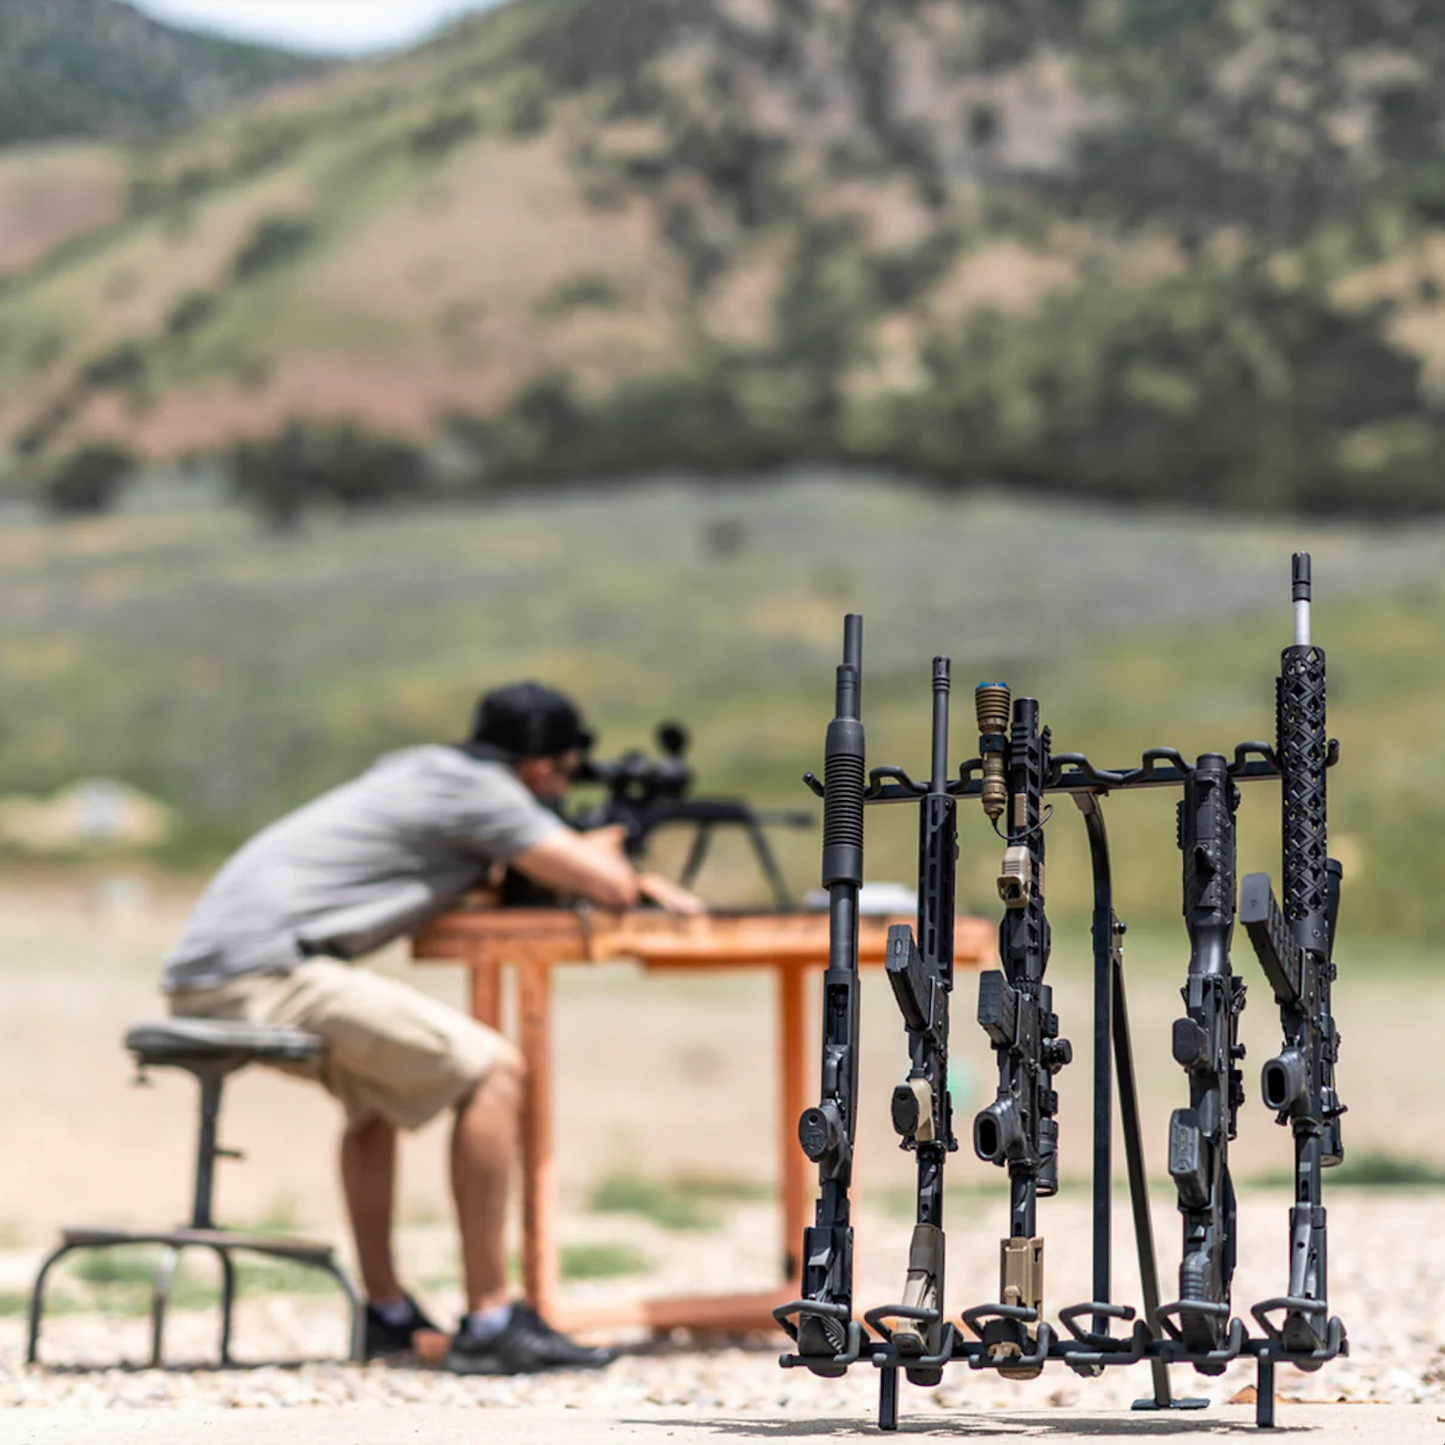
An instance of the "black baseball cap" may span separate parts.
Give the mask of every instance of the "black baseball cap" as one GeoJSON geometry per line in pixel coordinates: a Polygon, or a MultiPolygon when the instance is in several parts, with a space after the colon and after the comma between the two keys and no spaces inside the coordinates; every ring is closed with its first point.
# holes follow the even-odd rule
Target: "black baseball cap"
{"type": "Polygon", "coordinates": [[[477,702],[469,744],[502,753],[511,760],[557,757],[572,751],[586,752],[593,740],[575,703],[559,691],[536,682],[518,682],[487,691],[477,702]]]}

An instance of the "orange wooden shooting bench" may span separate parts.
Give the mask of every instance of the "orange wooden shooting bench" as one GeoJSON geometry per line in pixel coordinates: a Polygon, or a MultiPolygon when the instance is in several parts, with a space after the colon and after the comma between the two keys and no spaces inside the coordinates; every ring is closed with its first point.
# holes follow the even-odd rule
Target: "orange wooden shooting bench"
{"type": "MultiPolygon", "coordinates": [[[[528,1064],[528,1091],[523,1120],[522,1261],[525,1296],[545,1317],[567,1330],[643,1327],[659,1331],[677,1328],[730,1333],[774,1328],[771,1309],[799,1293],[798,1251],[809,1212],[813,1172],[796,1139],[797,1118],[816,1095],[815,1062],[807,1051],[806,974],[825,967],[828,950],[828,916],[823,912],[673,916],[649,909],[615,913],[598,910],[481,908],[444,914],[413,939],[413,955],[418,962],[460,962],[469,969],[471,1014],[492,1027],[502,1028],[502,969],[516,969],[517,1043],[528,1064]],[[624,1301],[573,1308],[560,1304],[553,1148],[551,1021],[553,968],[558,965],[586,965],[633,959],[652,972],[772,969],[776,983],[778,1088],[775,1124],[777,1159],[782,1188],[782,1283],[771,1291],[624,1301]]],[[[973,968],[996,958],[995,923],[962,915],[956,922],[955,966],[973,968]]],[[[860,965],[883,965],[888,926],[907,919],[864,916],[860,931],[860,965]]]]}

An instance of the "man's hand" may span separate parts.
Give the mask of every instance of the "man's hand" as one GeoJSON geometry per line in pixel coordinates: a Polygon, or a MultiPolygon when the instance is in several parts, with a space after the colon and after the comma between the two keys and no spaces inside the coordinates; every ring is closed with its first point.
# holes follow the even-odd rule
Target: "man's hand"
{"type": "Polygon", "coordinates": [[[695,915],[706,912],[706,906],[701,899],[679,884],[657,874],[643,874],[638,876],[637,883],[639,893],[660,906],[670,914],[695,915]]]}
{"type": "MultiPolygon", "coordinates": [[[[660,874],[638,874],[636,880],[637,890],[640,896],[658,905],[670,914],[695,915],[707,911],[702,900],[685,888],[660,874]]],[[[611,858],[622,860],[626,857],[627,828],[623,825],[614,824],[580,833],[581,840],[588,846],[611,858]]]]}
{"type": "Polygon", "coordinates": [[[703,903],[683,887],[657,874],[638,875],[622,849],[624,829],[603,828],[584,835],[560,827],[545,840],[511,859],[512,866],[539,885],[565,896],[579,895],[608,908],[626,908],[635,905],[639,897],[646,897],[674,914],[695,914],[704,911],[703,903]]]}

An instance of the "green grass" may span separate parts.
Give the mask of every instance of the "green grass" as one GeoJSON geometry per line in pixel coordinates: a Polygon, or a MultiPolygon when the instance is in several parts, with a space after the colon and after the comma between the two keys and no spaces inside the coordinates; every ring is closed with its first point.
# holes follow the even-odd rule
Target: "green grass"
{"type": "MultiPolygon", "coordinates": [[[[1325,1177],[1328,1187],[1365,1188],[1432,1187],[1445,1186],[1445,1169],[1438,1164],[1377,1150],[1364,1150],[1353,1152],[1347,1150],[1344,1162],[1327,1172],[1325,1177]]],[[[1261,1185],[1292,1186],[1294,1179],[1293,1170],[1278,1169],[1253,1176],[1248,1182],[1261,1185]]]]}
{"type": "Polygon", "coordinates": [[[305,1223],[300,1214],[295,1192],[284,1188],[273,1195],[265,1211],[252,1222],[245,1226],[247,1231],[262,1235],[297,1236],[305,1234],[305,1223]]]}
{"type": "MultiPolygon", "coordinates": [[[[45,1311],[46,1317],[91,1313],[95,1312],[95,1307],[90,1298],[64,1289],[47,1288],[45,1311]]],[[[27,1317],[30,1296],[28,1291],[20,1292],[0,1292],[0,1318],[22,1319],[27,1317]]],[[[146,1312],[138,1309],[136,1313],[146,1312]]]]}
{"type": "Polygon", "coordinates": [[[238,1291],[281,1294],[328,1294],[337,1291],[336,1281],[324,1271],[281,1260],[267,1261],[238,1260],[238,1291]]]}
{"type": "MultiPolygon", "coordinates": [[[[161,1253],[156,1246],[136,1246],[82,1252],[68,1272],[69,1280],[52,1294],[62,1309],[130,1316],[145,1315],[150,1311],[155,1270],[161,1253]]],[[[338,1287],[328,1274],[287,1261],[235,1256],[238,1294],[333,1294],[338,1287]]],[[[181,1310],[210,1308],[219,1301],[219,1266],[199,1268],[183,1255],[169,1291],[171,1306],[181,1310]]]]}
{"type": "Polygon", "coordinates": [[[706,1202],[720,1205],[764,1201],[775,1198],[775,1192],[771,1185],[756,1179],[721,1173],[685,1170],[672,1177],[671,1183],[682,1193],[706,1202]]]}
{"type": "MultiPolygon", "coordinates": [[[[1347,863],[1339,949],[1344,963],[1403,970],[1425,964],[1445,921],[1433,860],[1445,831],[1445,785],[1436,723],[1445,707],[1445,529],[1422,526],[1400,534],[1250,526],[985,499],[957,503],[877,482],[804,474],[766,487],[660,484],[609,494],[317,522],[292,540],[258,541],[245,519],[226,512],[121,517],[76,530],[0,527],[0,792],[43,793],[88,773],[120,776],[176,807],[181,829],[157,860],[172,867],[208,867],[255,828],[365,767],[386,748],[458,735],[481,688],[519,676],[549,677],[582,698],[606,756],[649,741],[654,722],[676,714],[691,725],[698,794],[747,794],[764,806],[818,807],[797,780],[819,762],[845,610],[865,613],[865,709],[870,762],[926,767],[929,657],[944,650],[955,660],[954,757],[974,751],[968,691],[975,679],[999,677],[1040,698],[1057,747],[1121,767],[1157,743],[1195,751],[1271,735],[1278,650],[1289,638],[1288,555],[1302,543],[1315,551],[1318,637],[1330,656],[1331,728],[1345,748],[1331,783],[1331,843],[1347,863]],[[738,545],[720,556],[709,541],[723,523],[738,545]]],[[[1179,955],[1179,871],[1170,798],[1156,792],[1112,799],[1107,808],[1129,960],[1179,955]]],[[[1049,826],[1049,903],[1055,918],[1086,918],[1090,899],[1084,832],[1064,805],[1049,826]]],[[[998,844],[975,809],[961,813],[960,905],[994,914],[998,844]]],[[[916,865],[916,822],[904,808],[869,813],[869,876],[908,880],[916,865]]],[[[1279,872],[1277,789],[1251,784],[1241,810],[1241,868],[1279,872]]],[[[760,899],[755,873],[736,839],[720,843],[703,883],[720,903],[760,899]]],[[[816,882],[818,833],[778,833],[782,864],[799,890],[816,882]]]]}
{"type": "Polygon", "coordinates": [[[82,1252],[74,1268],[74,1275],[88,1284],[98,1285],[150,1283],[155,1274],[157,1251],[147,1246],[133,1249],[107,1249],[82,1252]]]}
{"type": "Polygon", "coordinates": [[[695,1196],[678,1189],[674,1181],[656,1180],[628,1174],[616,1174],[606,1178],[595,1186],[589,1199],[590,1208],[599,1213],[624,1213],[638,1215],[671,1230],[695,1230],[709,1228],[714,1217],[695,1196]]]}
{"type": "Polygon", "coordinates": [[[612,1173],[595,1184],[587,1203],[597,1213],[622,1213],[638,1215],[671,1230],[701,1230],[716,1226],[729,1204],[772,1197],[771,1187],[735,1177],[683,1173],[662,1179],[629,1172],[612,1173]]]}
{"type": "Polygon", "coordinates": [[[616,1278],[644,1273],[652,1268],[653,1262],[645,1252],[630,1243],[619,1241],[599,1241],[563,1245],[560,1251],[559,1267],[562,1280],[584,1280],[616,1278]]]}

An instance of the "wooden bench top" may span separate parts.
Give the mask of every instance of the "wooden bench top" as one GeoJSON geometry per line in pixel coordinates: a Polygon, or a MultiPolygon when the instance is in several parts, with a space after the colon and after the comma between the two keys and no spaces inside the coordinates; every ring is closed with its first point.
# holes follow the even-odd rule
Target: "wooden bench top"
{"type": "MultiPolygon", "coordinates": [[[[455,910],[440,916],[413,938],[413,956],[420,961],[594,964],[623,959],[636,960],[648,968],[773,967],[784,964],[817,965],[827,962],[829,922],[827,912],[761,913],[713,913],[683,917],[648,908],[615,912],[598,909],[508,909],[481,907],[455,910]]],[[[996,958],[996,923],[962,914],[955,921],[955,963],[965,967],[986,965],[996,958]]],[[[864,916],[860,921],[859,964],[882,965],[890,924],[915,922],[911,916],[864,916]]]]}

